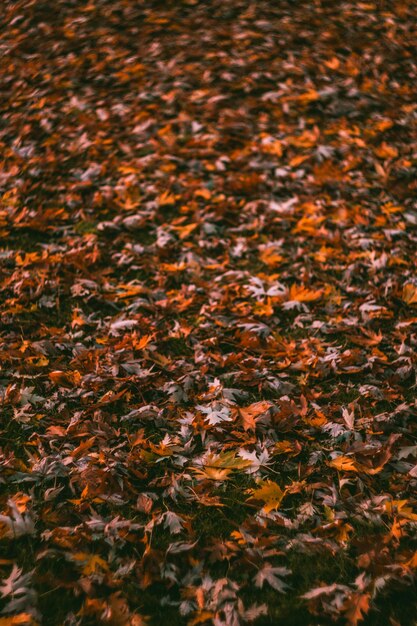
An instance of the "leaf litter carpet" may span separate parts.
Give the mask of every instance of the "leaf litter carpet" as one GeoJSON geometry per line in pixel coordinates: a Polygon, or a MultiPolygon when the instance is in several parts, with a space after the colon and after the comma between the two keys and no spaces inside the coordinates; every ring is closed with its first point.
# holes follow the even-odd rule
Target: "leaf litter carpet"
{"type": "Polygon", "coordinates": [[[416,619],[417,521],[416,335],[417,321],[417,125],[416,72],[417,4],[413,1],[177,1],[91,0],[87,2],[9,0],[1,8],[0,337],[0,624],[131,625],[360,624],[413,625],[416,619]]]}

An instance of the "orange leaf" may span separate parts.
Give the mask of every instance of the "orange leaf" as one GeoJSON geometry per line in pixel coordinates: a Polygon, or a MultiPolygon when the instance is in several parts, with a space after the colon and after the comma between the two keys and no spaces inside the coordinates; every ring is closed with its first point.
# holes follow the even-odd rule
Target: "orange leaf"
{"type": "Polygon", "coordinates": [[[178,232],[178,235],[181,240],[185,239],[198,227],[198,223],[193,223],[183,226],[177,226],[173,228],[178,232]]]}
{"type": "Polygon", "coordinates": [[[72,457],[75,459],[80,457],[91,448],[95,441],[96,437],[94,436],[93,436],[80,444],[77,448],[74,449],[72,453],[72,457]]]}
{"type": "Polygon", "coordinates": [[[170,192],[164,192],[159,196],[158,200],[159,206],[166,206],[174,204],[176,199],[174,195],[169,193],[170,192]]]}
{"type": "Polygon", "coordinates": [[[299,455],[302,449],[301,444],[297,441],[282,440],[282,441],[276,443],[274,447],[274,453],[278,455],[285,454],[283,455],[294,456],[299,455]]]}
{"type": "Polygon", "coordinates": [[[262,401],[251,404],[247,407],[243,407],[238,410],[243,420],[243,426],[245,430],[255,429],[256,425],[256,418],[265,413],[269,410],[272,405],[269,401],[262,401]]]}
{"type": "Polygon", "coordinates": [[[270,267],[278,266],[285,258],[277,252],[276,248],[272,247],[265,247],[260,253],[260,258],[263,263],[270,267]]]}
{"type": "Polygon", "coordinates": [[[340,456],[328,462],[329,466],[334,468],[340,471],[353,471],[357,472],[358,470],[357,466],[355,462],[352,458],[345,456],[340,456]]]}
{"type": "Polygon", "coordinates": [[[337,57],[333,57],[327,61],[324,62],[324,65],[330,69],[336,70],[337,69],[340,67],[340,62],[338,58],[337,57]]]}
{"type": "Polygon", "coordinates": [[[262,151],[267,152],[265,153],[271,154],[278,157],[282,156],[283,153],[283,149],[282,145],[280,141],[276,140],[268,143],[264,143],[262,146],[262,151]]]}
{"type": "Polygon", "coordinates": [[[317,300],[322,296],[322,289],[316,290],[309,289],[303,286],[292,285],[289,292],[289,300],[294,301],[305,302],[309,302],[317,300]]]}
{"type": "Polygon", "coordinates": [[[407,561],[406,565],[412,569],[417,569],[417,551],[416,551],[409,561],[407,561]]]}
{"type": "Polygon", "coordinates": [[[256,302],[254,306],[253,313],[259,316],[265,316],[269,317],[273,315],[274,311],[274,310],[270,302],[270,298],[268,298],[266,303],[262,302],[256,302]]]}
{"type": "Polygon", "coordinates": [[[210,199],[212,194],[211,193],[207,188],[200,188],[202,189],[197,189],[194,194],[196,198],[197,197],[200,197],[206,200],[208,200],[210,199]]]}
{"type": "Polygon", "coordinates": [[[83,552],[78,552],[73,554],[73,557],[75,560],[83,563],[83,574],[88,575],[93,573],[100,569],[108,572],[109,568],[107,562],[97,555],[92,554],[83,552]]]}
{"type": "Polygon", "coordinates": [[[136,350],[140,350],[144,348],[154,339],[155,335],[151,334],[149,335],[144,335],[139,339],[135,340],[134,345],[134,346],[136,350]]]}
{"type": "Polygon", "coordinates": [[[358,622],[363,620],[365,616],[369,611],[370,599],[371,597],[369,593],[353,593],[349,600],[347,609],[345,613],[345,617],[349,625],[350,626],[357,626],[358,622]]]}
{"type": "Polygon", "coordinates": [[[63,371],[56,370],[49,373],[49,378],[56,384],[62,385],[68,387],[73,387],[78,386],[81,379],[81,373],[77,370],[64,372],[63,371]]]}
{"type": "Polygon", "coordinates": [[[393,146],[388,145],[387,143],[383,142],[379,147],[374,150],[374,153],[379,157],[385,159],[390,158],[394,158],[398,156],[398,149],[393,146]]]}
{"type": "Polygon", "coordinates": [[[34,620],[33,616],[27,613],[20,613],[12,616],[0,617],[0,626],[15,626],[19,625],[30,626],[30,625],[35,626],[36,622],[34,620]]]}
{"type": "Polygon", "coordinates": [[[417,302],[417,287],[411,283],[407,283],[403,288],[402,299],[408,304],[416,304],[417,302]]]}

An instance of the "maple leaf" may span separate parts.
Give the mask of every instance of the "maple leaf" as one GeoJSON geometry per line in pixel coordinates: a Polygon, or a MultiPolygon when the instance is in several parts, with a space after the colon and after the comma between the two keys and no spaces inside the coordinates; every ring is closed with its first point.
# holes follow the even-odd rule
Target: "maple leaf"
{"type": "Polygon", "coordinates": [[[246,467],[250,465],[250,461],[237,457],[235,451],[225,451],[218,454],[207,453],[204,457],[202,461],[205,467],[227,468],[230,469],[241,469],[246,467]]]}
{"type": "Polygon", "coordinates": [[[352,430],[354,426],[355,416],[354,406],[350,411],[348,408],[344,407],[342,409],[342,416],[346,424],[350,430],[352,430]]]}
{"type": "Polygon", "coordinates": [[[164,528],[168,528],[171,534],[177,534],[181,532],[184,524],[184,522],[181,517],[172,511],[168,511],[163,515],[164,523],[164,528]]]}
{"type": "Polygon", "coordinates": [[[268,606],[264,603],[260,605],[254,604],[247,609],[244,609],[243,605],[239,608],[239,612],[243,619],[248,622],[252,622],[256,620],[260,616],[268,614],[268,606]]]}
{"type": "Polygon", "coordinates": [[[239,455],[247,464],[247,473],[254,474],[259,471],[263,467],[267,467],[270,460],[270,454],[267,449],[263,448],[259,453],[255,451],[251,452],[244,449],[239,449],[239,455]]]}
{"type": "Polygon", "coordinates": [[[256,418],[263,414],[271,408],[272,404],[267,401],[261,401],[252,404],[246,407],[241,407],[239,410],[240,415],[242,416],[244,429],[247,430],[256,428],[256,418]]]}
{"type": "Polygon", "coordinates": [[[265,286],[264,282],[260,278],[256,277],[252,277],[250,280],[250,283],[247,287],[248,291],[256,298],[281,296],[285,294],[286,290],[285,286],[278,282],[277,282],[271,286],[265,286]]]}
{"type": "Polygon", "coordinates": [[[197,468],[193,467],[192,469],[198,479],[205,479],[217,481],[221,481],[228,480],[228,478],[231,473],[231,469],[221,469],[213,467],[208,466],[203,468],[197,468]]]}
{"type": "Polygon", "coordinates": [[[159,196],[158,200],[159,206],[163,206],[161,207],[168,206],[174,204],[176,200],[175,195],[172,194],[167,191],[166,191],[159,196]]]}
{"type": "Polygon", "coordinates": [[[413,445],[411,446],[405,446],[400,448],[397,455],[398,459],[402,459],[407,458],[410,456],[415,457],[417,457],[417,445],[413,445]]]}
{"type": "Polygon", "coordinates": [[[410,504],[409,501],[405,499],[403,500],[387,500],[385,503],[385,508],[388,514],[396,514],[400,517],[414,522],[417,521],[417,513],[414,512],[411,506],[406,506],[410,504]]]}
{"type": "Polygon", "coordinates": [[[330,585],[318,587],[312,589],[301,596],[304,599],[309,600],[313,600],[322,596],[329,596],[336,592],[341,592],[345,594],[350,591],[349,587],[335,583],[330,585]]]}
{"type": "Polygon", "coordinates": [[[274,447],[274,453],[278,455],[296,456],[300,453],[302,449],[301,445],[298,441],[292,442],[287,440],[283,440],[276,443],[274,447]]]}
{"type": "Polygon", "coordinates": [[[396,147],[388,145],[385,141],[380,146],[374,149],[374,153],[379,157],[385,159],[398,157],[398,151],[396,147]]]}
{"type": "Polygon", "coordinates": [[[328,465],[340,471],[351,471],[358,472],[358,467],[354,459],[343,455],[335,458],[328,462],[328,465]]]}
{"type": "Polygon", "coordinates": [[[261,147],[262,151],[275,156],[278,157],[282,156],[283,152],[283,147],[280,141],[276,140],[272,137],[264,137],[261,143],[261,147]]]}
{"type": "Polygon", "coordinates": [[[97,572],[100,572],[100,570],[107,571],[110,569],[106,561],[97,555],[81,552],[77,552],[72,555],[72,558],[83,563],[83,567],[82,571],[84,575],[88,576],[97,572]]]}
{"type": "Polygon", "coordinates": [[[22,575],[22,569],[15,564],[14,564],[11,572],[8,578],[3,580],[2,584],[0,587],[0,594],[4,597],[8,595],[14,594],[16,590],[20,588],[25,591],[28,589],[25,586],[30,579],[30,575],[22,575]]]}
{"type": "Polygon", "coordinates": [[[285,259],[278,251],[277,246],[271,245],[260,250],[260,258],[263,263],[272,268],[282,263],[285,259]]]}
{"type": "Polygon", "coordinates": [[[291,574],[291,570],[285,567],[274,567],[270,564],[266,562],[262,568],[258,572],[255,577],[255,584],[257,588],[262,588],[265,582],[266,582],[277,591],[283,594],[289,586],[281,579],[291,574]]]}
{"type": "Polygon", "coordinates": [[[186,239],[197,227],[198,229],[198,224],[196,223],[192,223],[184,226],[177,226],[173,228],[178,232],[178,235],[181,240],[186,239]]]}
{"type": "Polygon", "coordinates": [[[282,500],[285,495],[285,491],[280,488],[278,484],[270,480],[265,480],[258,483],[258,487],[247,491],[254,499],[264,501],[264,509],[266,513],[279,508],[282,500]]]}
{"type": "Polygon", "coordinates": [[[21,391],[21,399],[20,401],[23,406],[29,403],[32,405],[34,405],[45,400],[45,398],[33,392],[34,388],[33,385],[29,387],[24,387],[21,391]]]}
{"type": "MultiPolygon", "coordinates": [[[[19,509],[15,502],[10,499],[8,505],[11,511],[9,515],[0,514],[0,524],[3,524],[6,528],[5,535],[9,537],[20,537],[24,535],[33,535],[35,532],[34,522],[29,513],[20,513],[19,509]]],[[[2,532],[0,526],[0,535],[2,532]]]]}
{"type": "Polygon", "coordinates": [[[363,593],[359,592],[357,593],[352,593],[345,603],[344,615],[347,621],[350,626],[357,626],[358,623],[364,619],[369,610],[371,597],[370,593],[363,593]]]}
{"type": "MultiPolygon", "coordinates": [[[[138,626],[147,620],[134,612],[141,590],[153,624],[166,613],[172,621],[233,626],[281,614],[278,593],[290,578],[275,566],[295,563],[289,623],[360,623],[386,584],[410,586],[417,568],[412,541],[417,520],[414,484],[417,477],[415,401],[417,276],[414,256],[416,228],[415,72],[406,35],[415,23],[414,2],[344,2],[343,19],[325,3],[267,2],[201,2],[70,2],[40,3],[15,0],[3,3],[8,27],[2,39],[3,161],[0,170],[0,353],[1,453],[0,570],[10,593],[1,598],[0,625],[37,620],[35,591],[25,568],[9,576],[15,554],[21,566],[34,554],[32,577],[50,623],[138,626]],[[376,60],[368,73],[356,39],[366,38],[366,58],[376,60]],[[266,604],[251,607],[251,583],[266,604]],[[352,582],[350,562],[353,553],[361,574],[352,582]],[[384,37],[396,53],[384,64],[384,37]],[[341,559],[340,568],[324,567],[335,556],[341,559]],[[316,589],[302,589],[305,580],[315,580],[316,589]],[[306,608],[295,599],[306,590],[306,608]],[[361,537],[354,533],[352,519],[362,528],[361,537]],[[221,528],[227,518],[237,529],[221,528]],[[275,41],[286,54],[277,55],[275,41]],[[293,549],[304,558],[291,559],[293,549]]],[[[402,594],[402,612],[412,620],[412,592],[402,594]]],[[[395,607],[385,601],[382,622],[397,622],[395,607]]]]}
{"type": "Polygon", "coordinates": [[[408,283],[403,287],[402,298],[406,303],[410,305],[413,304],[417,304],[417,286],[414,285],[410,283],[408,283]]]}
{"type": "Polygon", "coordinates": [[[9,577],[3,580],[0,586],[0,595],[5,598],[13,596],[4,607],[1,613],[24,612],[28,612],[34,616],[38,615],[35,607],[37,599],[37,595],[32,586],[32,572],[23,574],[21,568],[14,564],[9,577]]]}
{"type": "Polygon", "coordinates": [[[196,409],[203,413],[205,416],[205,420],[211,425],[215,425],[220,423],[225,422],[233,421],[233,418],[230,414],[230,408],[216,404],[214,406],[210,406],[196,405],[196,409]]]}
{"type": "Polygon", "coordinates": [[[262,301],[255,303],[253,311],[255,315],[262,317],[269,317],[273,315],[274,314],[274,310],[270,302],[270,300],[268,297],[266,302],[262,302],[262,301]]]}
{"type": "Polygon", "coordinates": [[[226,451],[218,454],[206,453],[200,461],[202,468],[196,467],[191,468],[201,478],[205,478],[213,480],[225,480],[232,471],[246,468],[252,464],[247,460],[237,457],[235,451],[226,451]]]}
{"type": "Polygon", "coordinates": [[[323,293],[321,289],[317,290],[309,289],[302,285],[298,286],[293,284],[290,288],[288,296],[290,301],[305,302],[312,302],[317,300],[321,297],[323,293]]]}

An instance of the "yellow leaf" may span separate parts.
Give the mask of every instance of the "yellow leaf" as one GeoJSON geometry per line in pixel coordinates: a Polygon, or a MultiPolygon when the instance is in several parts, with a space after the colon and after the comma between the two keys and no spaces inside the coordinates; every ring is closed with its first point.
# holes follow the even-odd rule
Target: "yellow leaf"
{"type": "Polygon", "coordinates": [[[36,356],[26,357],[25,361],[27,362],[25,363],[32,365],[36,367],[42,367],[46,366],[49,362],[48,358],[42,355],[43,356],[36,356]]]}
{"type": "Polygon", "coordinates": [[[207,455],[205,459],[203,468],[192,468],[199,479],[220,480],[226,480],[228,476],[233,470],[237,470],[245,468],[251,465],[251,461],[238,457],[234,451],[226,451],[217,455],[211,454],[207,455]]]}
{"type": "Polygon", "coordinates": [[[388,514],[396,514],[401,518],[406,519],[410,521],[417,521],[417,514],[413,512],[411,507],[405,505],[409,504],[408,500],[404,499],[405,500],[393,500],[385,502],[385,509],[388,514]]]}
{"type": "Polygon", "coordinates": [[[279,508],[281,502],[286,492],[280,488],[278,484],[273,481],[266,480],[259,483],[260,487],[255,489],[248,490],[252,498],[263,501],[265,503],[263,507],[266,513],[279,508]]]}
{"type": "Polygon", "coordinates": [[[77,561],[84,562],[83,571],[82,569],[84,575],[88,575],[94,573],[99,570],[109,571],[109,567],[107,562],[97,555],[92,554],[83,552],[78,552],[73,555],[73,558],[77,561]]]}
{"type": "Polygon", "coordinates": [[[205,467],[227,468],[234,469],[242,469],[251,465],[251,462],[242,458],[236,456],[236,452],[232,451],[221,452],[217,455],[210,454],[206,458],[204,464],[205,467]]]}
{"type": "Polygon", "coordinates": [[[192,468],[198,480],[202,480],[206,479],[208,480],[223,481],[228,479],[228,477],[232,470],[230,469],[221,469],[210,467],[205,467],[204,469],[192,468]]]}
{"type": "Polygon", "coordinates": [[[329,466],[334,468],[340,471],[359,471],[354,460],[346,456],[339,456],[328,463],[329,466]]]}
{"type": "Polygon", "coordinates": [[[301,444],[297,441],[282,440],[282,441],[276,443],[274,447],[274,453],[278,455],[282,455],[297,456],[302,450],[301,444]]]}
{"type": "Polygon", "coordinates": [[[83,575],[88,575],[97,571],[101,569],[101,570],[108,571],[109,568],[107,563],[100,557],[94,554],[88,561],[86,565],[84,566],[83,571],[83,575]]]}
{"type": "Polygon", "coordinates": [[[273,315],[274,311],[274,310],[270,302],[270,298],[268,298],[266,303],[260,301],[255,303],[253,311],[255,315],[269,317],[273,315]]]}

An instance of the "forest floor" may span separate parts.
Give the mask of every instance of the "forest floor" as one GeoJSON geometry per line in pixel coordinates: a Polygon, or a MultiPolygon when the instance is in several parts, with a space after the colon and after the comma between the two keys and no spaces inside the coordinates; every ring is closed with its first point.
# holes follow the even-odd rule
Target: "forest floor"
{"type": "Polygon", "coordinates": [[[3,3],[1,18],[0,334],[0,625],[131,626],[349,625],[415,626],[417,554],[417,200],[417,1],[251,0],[88,0],[10,0],[3,3]]]}

